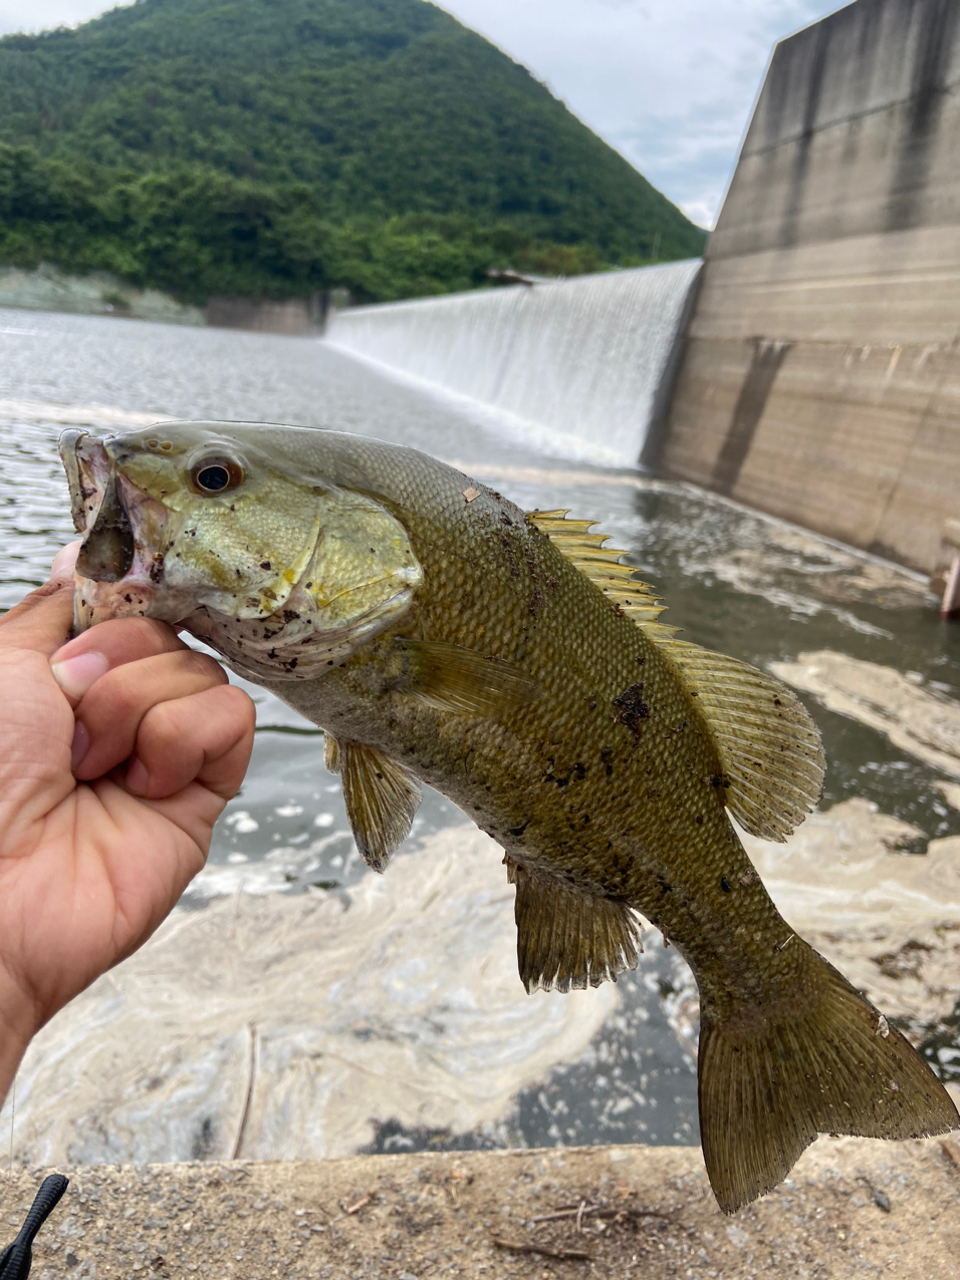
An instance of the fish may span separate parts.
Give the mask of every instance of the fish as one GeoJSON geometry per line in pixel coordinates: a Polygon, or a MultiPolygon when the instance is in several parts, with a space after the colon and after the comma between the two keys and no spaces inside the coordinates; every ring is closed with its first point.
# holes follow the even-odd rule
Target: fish
{"type": "Polygon", "coordinates": [[[336,431],[253,423],[167,422],[102,438],[71,430],[60,441],[76,529],[84,536],[76,567],[76,631],[113,617],[146,616],[177,625],[215,649],[235,672],[269,689],[324,730],[325,766],[339,775],[356,843],[369,865],[380,872],[410,831],[424,782],[451,798],[500,845],[514,895],[519,975],[527,991],[592,987],[638,964],[642,919],[657,927],[691,966],[699,992],[698,1102],[705,1169],[720,1209],[731,1214],[781,1183],[803,1150],[822,1132],[901,1140],[944,1133],[960,1124],[951,1096],[898,1029],[780,917],[730,820],[755,836],[783,842],[821,797],[825,762],[817,726],[795,694],[769,675],[728,656],[697,647],[661,620],[664,603],[591,523],[560,511],[525,512],[481,482],[415,449],[336,431]]]}

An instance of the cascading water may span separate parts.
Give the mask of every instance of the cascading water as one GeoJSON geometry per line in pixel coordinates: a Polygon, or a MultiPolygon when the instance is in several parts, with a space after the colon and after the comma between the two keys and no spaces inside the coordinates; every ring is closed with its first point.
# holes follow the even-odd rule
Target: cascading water
{"type": "Polygon", "coordinates": [[[664,411],[701,262],[694,260],[525,287],[521,286],[347,310],[334,316],[327,338],[334,345],[407,375],[432,383],[500,411],[520,434],[532,435],[552,452],[616,466],[636,466],[647,435],[664,411]]]}

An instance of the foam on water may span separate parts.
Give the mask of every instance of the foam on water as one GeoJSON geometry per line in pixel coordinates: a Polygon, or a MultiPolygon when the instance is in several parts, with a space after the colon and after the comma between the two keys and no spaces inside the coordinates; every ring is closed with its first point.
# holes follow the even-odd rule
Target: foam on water
{"type": "Polygon", "coordinates": [[[327,340],[339,347],[508,413],[522,433],[525,423],[537,427],[533,435],[539,442],[545,429],[560,452],[618,466],[636,466],[647,434],[663,413],[688,310],[701,264],[697,260],[584,277],[542,285],[485,291],[350,310],[335,316],[327,340]]]}

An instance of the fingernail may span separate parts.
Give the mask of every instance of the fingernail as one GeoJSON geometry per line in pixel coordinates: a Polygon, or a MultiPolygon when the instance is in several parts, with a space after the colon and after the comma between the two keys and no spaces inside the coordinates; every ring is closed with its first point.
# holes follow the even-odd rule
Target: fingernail
{"type": "Polygon", "coordinates": [[[148,771],[139,758],[134,758],[128,769],[125,781],[126,789],[134,794],[143,796],[147,794],[149,783],[148,771]]]}
{"type": "Polygon", "coordinates": [[[63,547],[55,556],[51,566],[50,576],[51,580],[59,578],[67,578],[72,577],[80,548],[82,544],[79,539],[63,547]]]}
{"type": "Polygon", "coordinates": [[[88,732],[82,723],[77,721],[75,725],[71,748],[71,770],[74,774],[89,750],[90,741],[88,732]]]}
{"type": "Polygon", "coordinates": [[[99,678],[108,671],[108,663],[106,657],[97,651],[88,651],[73,657],[51,663],[51,671],[62,691],[70,698],[79,700],[99,678]]]}

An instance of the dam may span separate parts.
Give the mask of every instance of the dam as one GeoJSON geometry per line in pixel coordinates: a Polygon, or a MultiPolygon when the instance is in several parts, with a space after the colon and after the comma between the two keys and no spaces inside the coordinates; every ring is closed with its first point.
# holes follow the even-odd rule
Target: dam
{"type": "Polygon", "coordinates": [[[680,478],[930,575],[940,564],[943,522],[957,515],[960,418],[960,8],[952,0],[858,0],[776,46],[705,261],[358,310],[337,316],[329,332],[333,344],[515,416],[518,432],[563,455],[680,478]]]}
{"type": "Polygon", "coordinates": [[[682,336],[702,266],[698,260],[547,283],[354,309],[336,315],[327,333],[336,346],[488,406],[547,451],[613,466],[634,466],[642,440],[660,427],[667,412],[682,336]]]}

